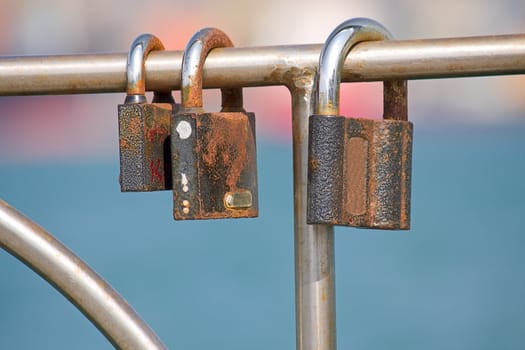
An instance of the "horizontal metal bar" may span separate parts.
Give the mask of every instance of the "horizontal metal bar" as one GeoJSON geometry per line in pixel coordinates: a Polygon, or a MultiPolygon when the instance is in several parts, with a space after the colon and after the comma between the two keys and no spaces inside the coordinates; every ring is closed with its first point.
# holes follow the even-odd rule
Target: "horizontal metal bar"
{"type": "MultiPolygon", "coordinates": [[[[421,79],[493,75],[520,74],[525,73],[525,34],[496,36],[359,43],[351,52],[344,65],[343,81],[373,81],[391,79],[421,79]]],[[[126,53],[116,54],[22,57],[0,57],[0,95],[58,94],[124,92],[126,85],[126,53]]],[[[310,45],[215,49],[209,55],[204,66],[203,87],[210,88],[244,86],[291,85],[290,79],[298,76],[302,70],[314,70],[318,63],[321,44],[310,45]]],[[[146,64],[146,85],[148,90],[180,90],[181,51],[161,51],[149,54],[146,64]]]]}
{"type": "Polygon", "coordinates": [[[24,263],[47,281],[69,300],[97,327],[117,349],[152,349],[165,350],[165,346],[157,336],[120,295],[83,261],[46,231],[14,209],[5,202],[0,199],[0,248],[4,249],[24,263]]]}

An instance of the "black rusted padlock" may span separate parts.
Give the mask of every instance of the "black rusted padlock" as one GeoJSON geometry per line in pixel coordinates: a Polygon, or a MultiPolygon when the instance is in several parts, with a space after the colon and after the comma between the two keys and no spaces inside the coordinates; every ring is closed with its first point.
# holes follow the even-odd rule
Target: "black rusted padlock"
{"type": "Polygon", "coordinates": [[[214,48],[233,46],[230,40],[220,29],[207,28],[200,31],[193,36],[185,49],[182,66],[182,87],[181,91],[182,101],[178,113],[174,113],[172,119],[172,135],[171,140],[174,216],[175,220],[194,219],[244,218],[258,216],[257,170],[256,161],[255,123],[254,114],[245,112],[242,106],[242,88],[222,89],[222,112],[204,113],[202,99],[202,70],[206,56],[214,48]]]}
{"type": "Polygon", "coordinates": [[[150,51],[165,49],[158,38],[150,34],[142,34],[133,42],[128,56],[127,67],[127,94],[125,103],[118,106],[120,162],[120,179],[121,191],[125,192],[134,191],[151,191],[171,189],[171,162],[169,137],[171,129],[170,122],[172,113],[177,107],[170,92],[155,92],[152,103],[147,103],[145,92],[145,83],[144,68],[145,60],[150,51]]]}
{"type": "Polygon", "coordinates": [[[384,120],[376,120],[339,117],[339,86],[341,79],[341,66],[352,46],[359,41],[387,39],[391,36],[386,29],[376,22],[365,19],[346,21],[332,33],[322,50],[319,68],[316,113],[310,117],[308,177],[308,202],[307,223],[314,224],[347,225],[356,227],[386,229],[410,229],[410,199],[412,142],[413,126],[407,119],[407,86],[404,80],[384,82],[384,120]],[[337,51],[338,57],[327,57],[337,51]],[[338,50],[334,49],[334,45],[343,45],[338,50]]]}

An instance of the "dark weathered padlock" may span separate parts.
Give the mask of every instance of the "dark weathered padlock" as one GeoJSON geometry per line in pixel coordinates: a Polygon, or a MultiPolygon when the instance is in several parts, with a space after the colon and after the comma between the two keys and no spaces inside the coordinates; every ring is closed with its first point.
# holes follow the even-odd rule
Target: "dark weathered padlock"
{"type": "Polygon", "coordinates": [[[133,42],[128,56],[127,67],[127,96],[124,104],[118,106],[120,160],[120,179],[121,191],[151,191],[171,189],[171,162],[169,137],[171,129],[170,122],[173,109],[178,109],[170,92],[155,92],[152,103],[147,103],[145,92],[145,83],[144,68],[145,60],[150,51],[165,49],[158,38],[150,34],[142,34],[133,42]]]}
{"type": "Polygon", "coordinates": [[[341,79],[341,65],[353,45],[358,42],[368,40],[389,39],[390,33],[375,21],[359,19],[344,23],[332,33],[322,51],[319,68],[316,113],[310,117],[309,134],[308,202],[307,223],[314,224],[346,225],[357,227],[385,229],[410,229],[410,201],[412,138],[413,128],[412,123],[407,121],[407,86],[404,80],[384,82],[384,120],[376,120],[339,117],[339,86],[341,79]],[[336,52],[339,57],[326,57],[336,52]]]}
{"type": "Polygon", "coordinates": [[[219,29],[207,28],[200,31],[193,36],[185,49],[182,66],[181,106],[178,112],[173,114],[171,145],[173,186],[174,218],[178,220],[191,219],[210,219],[254,217],[258,216],[257,172],[256,161],[255,120],[254,114],[245,112],[242,106],[242,88],[222,89],[222,112],[204,113],[202,99],[202,71],[205,59],[208,53],[215,48],[232,46],[230,39],[219,29]]]}

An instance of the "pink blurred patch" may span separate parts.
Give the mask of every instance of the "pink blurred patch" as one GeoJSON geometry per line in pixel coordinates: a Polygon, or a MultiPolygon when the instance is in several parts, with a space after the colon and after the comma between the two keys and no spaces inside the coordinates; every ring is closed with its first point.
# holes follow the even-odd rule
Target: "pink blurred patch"
{"type": "Polygon", "coordinates": [[[289,91],[284,86],[274,86],[272,87],[266,87],[250,88],[244,89],[244,101],[246,110],[255,113],[256,121],[257,135],[263,140],[271,142],[284,143],[291,140],[291,127],[292,123],[291,114],[291,97],[289,91]]]}
{"type": "Polygon", "coordinates": [[[378,119],[382,118],[383,108],[383,90],[381,82],[368,82],[364,83],[350,83],[341,85],[340,110],[341,115],[348,117],[372,119],[378,119]]]}
{"type": "Polygon", "coordinates": [[[39,161],[68,160],[106,157],[110,151],[116,151],[117,127],[115,95],[92,95],[90,96],[46,96],[4,97],[0,99],[0,122],[2,126],[0,130],[0,160],[9,162],[24,163],[39,161]]]}
{"type": "Polygon", "coordinates": [[[183,50],[191,36],[202,28],[210,26],[206,24],[206,20],[203,16],[199,16],[199,12],[191,12],[185,13],[179,9],[176,18],[176,31],[174,31],[174,16],[170,11],[162,13],[154,11],[150,12],[141,19],[144,26],[148,28],[147,31],[156,35],[162,42],[167,50],[183,50]]]}

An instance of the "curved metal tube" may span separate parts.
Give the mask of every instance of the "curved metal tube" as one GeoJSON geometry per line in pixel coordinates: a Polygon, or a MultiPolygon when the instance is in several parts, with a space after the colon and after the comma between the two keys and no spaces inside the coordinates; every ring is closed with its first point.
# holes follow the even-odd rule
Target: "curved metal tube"
{"type": "Polygon", "coordinates": [[[362,41],[370,41],[390,39],[393,37],[388,30],[379,23],[373,20],[365,18],[355,18],[342,23],[334,29],[327,39],[321,51],[319,62],[317,78],[317,102],[314,108],[315,114],[328,115],[339,115],[340,86],[344,63],[347,56],[353,46],[362,41]]]}
{"type": "MultiPolygon", "coordinates": [[[[357,44],[367,41],[377,41],[390,40],[392,36],[385,27],[373,20],[365,18],[356,18],[344,22],[335,28],[329,36],[321,51],[317,73],[317,91],[314,108],[315,114],[320,115],[339,115],[340,105],[340,86],[342,78],[343,68],[346,58],[357,44]]],[[[408,120],[407,101],[407,80],[385,80],[383,84],[384,105],[383,110],[384,119],[408,120]]]]}
{"type": "MultiPolygon", "coordinates": [[[[214,28],[204,28],[193,35],[190,39],[184,51],[181,70],[181,104],[182,108],[202,108],[203,104],[202,91],[202,79],[204,63],[208,54],[215,48],[233,47],[233,44],[229,37],[221,30],[214,28]]],[[[228,109],[242,108],[242,88],[236,88],[234,89],[221,89],[222,99],[222,105],[228,109]]]]}
{"type": "Polygon", "coordinates": [[[158,337],[121,296],[93,270],[78,257],[42,228],[17,211],[5,202],[0,200],[0,247],[20,260],[52,285],[77,307],[104,335],[116,348],[133,350],[142,349],[167,349],[158,337]]]}
{"type": "Polygon", "coordinates": [[[127,81],[126,90],[127,94],[125,103],[145,103],[146,99],[145,92],[146,88],[145,77],[145,59],[151,51],[160,50],[164,50],[164,46],[160,40],[155,36],[151,34],[141,34],[132,43],[127,59],[127,81]]]}

